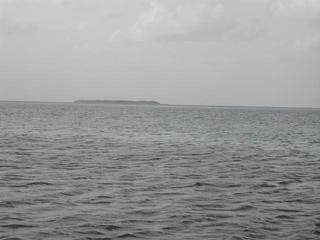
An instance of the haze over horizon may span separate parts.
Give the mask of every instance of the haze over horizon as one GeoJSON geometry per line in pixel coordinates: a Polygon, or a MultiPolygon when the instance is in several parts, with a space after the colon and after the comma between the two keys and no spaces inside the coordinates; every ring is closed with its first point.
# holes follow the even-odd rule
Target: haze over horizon
{"type": "Polygon", "coordinates": [[[154,100],[166,104],[246,106],[320,107],[320,0],[133,0],[0,0],[0,100],[25,101],[64,101],[68,102],[81,99],[134,100],[154,100]]]}

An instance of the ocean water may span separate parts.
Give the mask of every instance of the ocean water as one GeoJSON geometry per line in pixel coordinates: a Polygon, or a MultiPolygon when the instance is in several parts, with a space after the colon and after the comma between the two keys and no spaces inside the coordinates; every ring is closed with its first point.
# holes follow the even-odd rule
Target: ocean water
{"type": "Polygon", "coordinates": [[[157,106],[92,105],[29,103],[0,103],[0,239],[42,239],[193,239],[226,239],[230,240],[253,239],[320,239],[320,110],[311,109],[232,108],[157,106]]]}

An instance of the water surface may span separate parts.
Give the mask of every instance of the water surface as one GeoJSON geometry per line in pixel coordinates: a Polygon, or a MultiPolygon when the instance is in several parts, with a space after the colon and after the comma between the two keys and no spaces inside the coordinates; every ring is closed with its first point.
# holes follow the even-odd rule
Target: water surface
{"type": "Polygon", "coordinates": [[[0,103],[0,239],[182,239],[320,239],[320,110],[310,109],[227,108],[159,106],[89,105],[30,103],[0,103]]]}

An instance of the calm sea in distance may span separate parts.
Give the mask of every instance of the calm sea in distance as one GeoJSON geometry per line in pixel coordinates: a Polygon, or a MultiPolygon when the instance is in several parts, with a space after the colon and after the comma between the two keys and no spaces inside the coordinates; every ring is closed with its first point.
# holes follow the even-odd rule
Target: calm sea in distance
{"type": "Polygon", "coordinates": [[[84,105],[78,104],[20,103],[1,103],[0,105],[0,239],[12,240],[73,239],[164,239],[183,240],[214,239],[239,240],[255,239],[285,240],[320,239],[320,109],[195,107],[183,106],[84,105]]]}

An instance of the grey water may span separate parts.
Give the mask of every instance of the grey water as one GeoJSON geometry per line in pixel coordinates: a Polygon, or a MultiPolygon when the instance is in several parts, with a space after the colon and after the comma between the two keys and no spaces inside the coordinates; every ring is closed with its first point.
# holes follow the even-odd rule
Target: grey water
{"type": "Polygon", "coordinates": [[[226,239],[230,240],[253,239],[320,239],[320,109],[194,107],[188,106],[144,106],[29,103],[2,103],[0,105],[0,239],[172,239],[226,239]]]}

